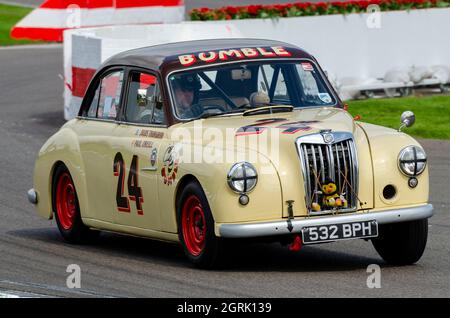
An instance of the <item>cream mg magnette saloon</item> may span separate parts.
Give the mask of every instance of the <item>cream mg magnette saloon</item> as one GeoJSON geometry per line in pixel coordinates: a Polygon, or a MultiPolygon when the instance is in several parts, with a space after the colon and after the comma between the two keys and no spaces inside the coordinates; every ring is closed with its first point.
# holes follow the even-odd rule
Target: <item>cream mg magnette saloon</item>
{"type": "MultiPolygon", "coordinates": [[[[294,45],[276,41],[241,39],[227,39],[173,43],[128,51],[112,57],[100,67],[88,87],[77,118],[68,122],[44,144],[38,155],[34,172],[34,188],[28,192],[28,199],[36,205],[40,215],[48,219],[55,218],[62,236],[69,242],[87,242],[103,230],[181,243],[188,258],[197,266],[207,268],[217,264],[227,242],[245,239],[262,239],[282,242],[294,251],[305,245],[359,238],[372,241],[375,248],[386,263],[409,264],[418,261],[423,254],[427,239],[427,219],[432,216],[433,207],[428,203],[429,179],[426,154],[418,142],[403,132],[357,121],[349,114],[314,57],[294,45]]],[[[414,124],[414,114],[407,112],[402,115],[400,128],[414,124]]]]}

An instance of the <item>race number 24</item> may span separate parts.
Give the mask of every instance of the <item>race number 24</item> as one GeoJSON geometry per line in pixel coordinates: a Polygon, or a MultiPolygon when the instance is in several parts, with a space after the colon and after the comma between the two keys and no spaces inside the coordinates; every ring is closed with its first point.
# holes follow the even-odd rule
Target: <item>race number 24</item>
{"type": "Polygon", "coordinates": [[[118,180],[116,196],[117,209],[121,212],[130,212],[130,204],[129,200],[136,201],[136,207],[138,215],[143,215],[142,203],[145,201],[142,195],[142,189],[138,185],[138,156],[134,155],[132,161],[130,168],[127,182],[128,190],[128,197],[124,195],[124,183],[126,171],[126,167],[121,153],[117,153],[115,157],[113,166],[114,176],[118,176],[118,180]]]}

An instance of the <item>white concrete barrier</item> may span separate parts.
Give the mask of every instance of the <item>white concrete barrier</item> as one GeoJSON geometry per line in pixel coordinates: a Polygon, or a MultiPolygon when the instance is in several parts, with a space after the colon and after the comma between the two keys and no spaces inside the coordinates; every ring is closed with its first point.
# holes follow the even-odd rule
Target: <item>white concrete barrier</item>
{"type": "MultiPolygon", "coordinates": [[[[126,50],[155,44],[197,39],[240,37],[274,39],[296,44],[316,56],[323,68],[339,79],[352,79],[365,83],[384,76],[389,69],[417,66],[450,65],[450,43],[447,39],[450,29],[450,8],[403,11],[379,12],[379,28],[368,28],[371,14],[334,15],[290,18],[281,18],[277,20],[261,19],[197,22],[185,22],[181,24],[173,24],[154,26],[129,26],[69,31],[65,31],[65,72],[67,84],[65,104],[66,110],[66,118],[70,118],[77,112],[84,85],[77,85],[77,78],[72,71],[78,72],[78,68],[92,70],[106,59],[116,53],[126,50]],[[73,99],[70,89],[77,93],[73,99]]],[[[81,79],[88,78],[89,72],[82,73],[81,79]]]]}
{"type": "MultiPolygon", "coordinates": [[[[263,19],[241,20],[233,20],[229,23],[237,28],[245,37],[274,39],[288,42],[299,46],[315,56],[319,61],[323,68],[341,77],[356,77],[365,78],[382,77],[388,69],[399,67],[410,67],[414,65],[450,65],[450,8],[445,9],[425,9],[406,11],[379,12],[380,28],[368,28],[367,22],[372,16],[368,14],[333,15],[321,16],[282,18],[277,20],[263,19]]],[[[212,25],[217,22],[188,22],[192,24],[212,25]]]]}

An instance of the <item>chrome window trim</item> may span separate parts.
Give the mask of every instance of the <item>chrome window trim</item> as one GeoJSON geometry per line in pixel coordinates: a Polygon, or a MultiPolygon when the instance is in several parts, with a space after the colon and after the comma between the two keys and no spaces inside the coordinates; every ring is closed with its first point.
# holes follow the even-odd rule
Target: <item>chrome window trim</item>
{"type": "MultiPolygon", "coordinates": [[[[300,167],[301,169],[305,192],[305,202],[308,214],[311,216],[316,216],[333,214],[335,211],[331,210],[327,210],[316,212],[312,212],[310,209],[311,203],[311,197],[307,195],[312,193],[312,189],[310,189],[309,177],[308,168],[303,156],[302,150],[301,146],[306,145],[316,144],[325,145],[333,145],[347,141],[347,148],[350,153],[350,146],[351,148],[351,153],[349,157],[349,164],[353,169],[351,184],[356,194],[352,194],[352,199],[354,200],[355,204],[354,208],[340,209],[338,213],[343,213],[354,212],[358,210],[358,201],[357,196],[359,189],[359,172],[357,148],[355,143],[353,134],[349,132],[341,132],[338,131],[334,132],[326,132],[332,134],[335,140],[331,143],[326,143],[321,133],[315,133],[298,137],[295,142],[297,153],[300,160],[300,167]]],[[[343,148],[342,151],[343,157],[345,163],[345,151],[343,148]]],[[[321,152],[319,147],[319,149],[319,155],[321,152]]],[[[323,163],[321,160],[321,164],[323,167],[323,163]]]]}
{"type": "Polygon", "coordinates": [[[132,123],[124,121],[110,120],[95,118],[91,118],[87,117],[77,116],[76,119],[81,120],[95,121],[102,122],[114,123],[120,125],[126,125],[142,127],[164,128],[168,128],[168,125],[152,124],[148,124],[132,123]]]}
{"type": "Polygon", "coordinates": [[[116,122],[120,125],[124,125],[144,127],[164,128],[168,128],[168,126],[164,124],[149,124],[139,123],[135,123],[124,121],[118,121],[116,122]]]}
{"type": "Polygon", "coordinates": [[[95,118],[80,116],[76,116],[76,119],[81,120],[95,121],[102,122],[113,123],[117,123],[116,120],[112,119],[105,119],[95,118]]]}
{"type": "Polygon", "coordinates": [[[295,62],[308,61],[314,64],[316,71],[318,71],[321,76],[326,87],[333,98],[335,103],[331,105],[315,106],[298,107],[293,110],[310,108],[327,107],[335,107],[339,105],[339,98],[335,95],[335,91],[331,86],[327,77],[319,66],[314,60],[307,58],[261,58],[259,59],[255,59],[241,60],[226,62],[214,63],[210,65],[203,65],[199,66],[187,67],[183,69],[177,69],[170,72],[166,75],[165,80],[169,97],[170,104],[170,108],[175,119],[181,122],[188,122],[196,119],[197,118],[186,119],[182,119],[178,117],[175,110],[175,106],[172,89],[169,83],[169,77],[173,74],[188,71],[199,69],[203,68],[206,69],[214,67],[221,65],[226,66],[236,64],[254,63],[264,61],[271,62],[269,61],[291,62],[295,62]]]}

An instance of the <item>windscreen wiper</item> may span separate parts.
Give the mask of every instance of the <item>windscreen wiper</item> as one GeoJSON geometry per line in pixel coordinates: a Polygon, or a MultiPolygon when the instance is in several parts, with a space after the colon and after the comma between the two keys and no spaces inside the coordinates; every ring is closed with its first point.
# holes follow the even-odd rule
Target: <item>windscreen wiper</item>
{"type": "Polygon", "coordinates": [[[203,119],[218,116],[231,114],[240,113],[244,112],[245,109],[236,109],[231,111],[219,113],[204,113],[198,117],[194,118],[197,119],[203,119]]]}

